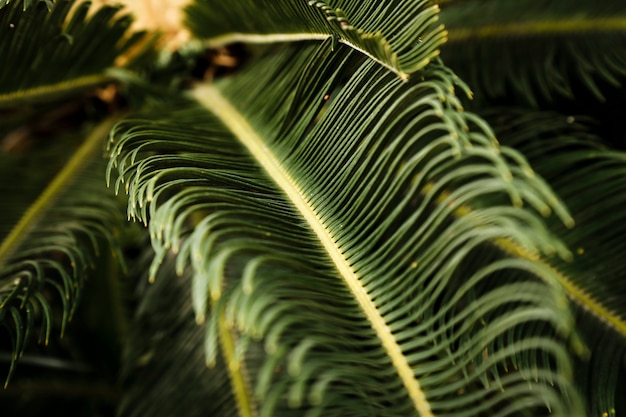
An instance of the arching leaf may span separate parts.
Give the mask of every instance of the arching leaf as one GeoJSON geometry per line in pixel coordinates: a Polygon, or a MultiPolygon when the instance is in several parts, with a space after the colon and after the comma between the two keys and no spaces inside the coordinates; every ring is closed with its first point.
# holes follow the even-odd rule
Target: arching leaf
{"type": "Polygon", "coordinates": [[[626,198],[626,153],[609,148],[586,127],[571,116],[518,110],[493,109],[486,114],[502,141],[522,151],[541,175],[550,183],[572,211],[577,226],[568,231],[554,225],[566,243],[575,252],[572,262],[555,264],[562,273],[563,284],[577,312],[577,326],[590,350],[589,354],[580,358],[577,367],[577,381],[589,401],[588,415],[618,416],[626,404],[622,395],[626,386],[626,282],[623,275],[626,265],[621,255],[626,249],[623,239],[626,214],[623,209],[626,198]]]}
{"type": "Polygon", "coordinates": [[[110,139],[111,172],[118,171],[114,186],[129,193],[129,216],[148,223],[156,253],[152,277],[168,253],[176,254],[180,274],[189,262],[193,270],[192,301],[198,323],[205,323],[207,361],[213,366],[226,346],[224,331],[237,332],[239,361],[225,351],[229,369],[237,370],[246,360],[246,347],[252,340],[262,343],[266,353],[248,368],[253,392],[243,391],[257,408],[249,413],[267,416],[298,410],[298,415],[317,416],[435,416],[583,415],[577,394],[570,389],[571,368],[564,344],[573,324],[556,272],[539,259],[540,254],[570,255],[543,226],[536,213],[547,215],[554,210],[570,226],[571,220],[556,198],[518,153],[499,146],[480,118],[462,111],[453,89],[462,85],[443,65],[432,65],[407,83],[346,47],[327,45],[314,49],[297,46],[261,59],[238,75],[218,85],[201,86],[192,93],[198,102],[180,102],[117,125],[110,139]]]}
{"type": "Polygon", "coordinates": [[[487,98],[511,98],[512,94],[531,104],[560,97],[571,98],[576,90],[584,89],[599,98],[603,98],[602,85],[613,87],[622,84],[626,73],[626,52],[624,48],[626,37],[626,5],[621,1],[557,0],[538,2],[531,0],[474,0],[444,3],[441,18],[449,33],[449,42],[442,50],[443,58],[469,85],[487,98]]]}
{"type": "Polygon", "coordinates": [[[356,0],[265,0],[261,1],[243,0],[224,2],[197,0],[187,7],[187,22],[194,35],[205,40],[210,47],[234,42],[261,43],[332,39],[358,50],[395,73],[403,79],[426,66],[439,52],[439,47],[446,41],[446,33],[441,25],[437,24],[439,7],[426,0],[394,0],[385,2],[356,0]]]}
{"type": "Polygon", "coordinates": [[[118,16],[119,7],[106,6],[99,8],[92,16],[86,17],[91,3],[86,2],[79,5],[68,18],[73,1],[59,0],[50,8],[50,2],[38,1],[30,7],[24,8],[21,1],[13,1],[0,9],[0,48],[4,64],[0,68],[0,109],[13,108],[22,105],[55,100],[94,89],[115,80],[115,73],[108,71],[124,54],[137,58],[141,54],[137,51],[129,52],[132,48],[139,49],[145,33],[128,34],[128,28],[132,19],[128,16],[118,16]]]}
{"type": "Polygon", "coordinates": [[[113,195],[101,192],[104,170],[100,150],[106,134],[113,124],[109,119],[96,128],[81,147],[75,152],[64,167],[25,212],[20,220],[4,238],[0,245],[0,323],[8,329],[13,341],[13,361],[18,359],[27,343],[35,336],[42,342],[47,344],[54,327],[60,324],[61,335],[76,309],[85,278],[99,255],[116,258],[118,262],[122,261],[117,240],[124,225],[124,220],[119,213],[119,205],[113,195]],[[32,335],[39,330],[40,335],[32,335]]]}

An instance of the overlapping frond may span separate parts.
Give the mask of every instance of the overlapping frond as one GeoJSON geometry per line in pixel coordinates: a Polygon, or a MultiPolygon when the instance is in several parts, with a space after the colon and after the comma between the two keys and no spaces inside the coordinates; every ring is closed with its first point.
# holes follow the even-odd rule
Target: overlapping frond
{"type": "Polygon", "coordinates": [[[340,45],[331,48],[330,42],[319,48],[295,46],[256,61],[250,68],[220,85],[198,87],[193,94],[198,102],[172,103],[170,108],[119,124],[111,135],[111,173],[116,172],[115,186],[129,193],[129,217],[148,223],[157,255],[151,276],[168,253],[176,253],[179,274],[189,262],[193,270],[192,301],[198,323],[205,323],[207,361],[216,364],[226,331],[234,332],[237,356],[221,351],[232,371],[246,366],[257,406],[251,413],[263,416],[306,412],[305,416],[407,416],[544,415],[580,415],[578,397],[570,389],[571,368],[562,342],[571,329],[572,319],[555,271],[536,261],[541,254],[569,254],[542,225],[536,213],[556,212],[569,225],[571,220],[556,198],[516,152],[498,145],[483,121],[463,111],[453,91],[462,86],[453,74],[438,63],[422,71],[422,78],[404,83],[387,70],[340,45]],[[246,345],[260,342],[266,354],[251,362],[246,345]]]}
{"type": "Polygon", "coordinates": [[[230,388],[228,372],[224,362],[220,357],[214,369],[209,370],[206,366],[203,345],[204,331],[195,324],[193,313],[189,300],[189,273],[177,278],[174,269],[174,259],[170,257],[160,270],[155,284],[141,290],[141,298],[123,357],[124,394],[117,412],[119,417],[146,416],[163,417],[177,415],[193,416],[236,415],[236,403],[230,388]]]}
{"type": "Polygon", "coordinates": [[[541,113],[499,109],[488,112],[487,118],[493,125],[502,141],[522,151],[542,176],[550,183],[572,211],[578,226],[570,230],[563,230],[555,225],[566,244],[575,251],[572,262],[557,264],[563,275],[564,287],[577,310],[578,327],[590,349],[590,356],[581,358],[577,367],[577,381],[582,387],[589,401],[589,415],[613,415],[625,405],[623,395],[626,378],[626,303],[626,282],[622,279],[626,264],[622,255],[626,249],[624,238],[626,191],[626,154],[609,148],[587,128],[571,116],[567,117],[552,113],[541,113]]]}
{"type": "Polygon", "coordinates": [[[13,361],[17,360],[34,332],[39,331],[38,341],[47,343],[52,334],[53,327],[60,325],[62,335],[64,328],[74,313],[88,270],[94,267],[95,259],[101,254],[109,260],[113,258],[120,262],[116,241],[125,222],[119,211],[119,204],[112,194],[102,194],[102,184],[105,168],[100,152],[103,141],[112,123],[107,121],[94,130],[90,136],[25,213],[0,245],[0,321],[9,331],[13,340],[13,361]]]}
{"type": "MultiPolygon", "coordinates": [[[[0,68],[0,108],[9,108],[27,104],[58,99],[93,89],[114,80],[115,76],[108,71],[122,55],[129,53],[132,48],[138,49],[145,38],[145,33],[127,33],[131,20],[130,16],[118,16],[120,7],[104,6],[88,17],[87,13],[90,6],[88,2],[80,4],[68,18],[73,1],[60,0],[54,3],[39,1],[26,8],[22,1],[13,1],[0,8],[0,48],[3,64],[0,68]]],[[[141,54],[134,50],[132,54],[136,59],[141,54]]]]}
{"type": "Polygon", "coordinates": [[[394,0],[385,2],[356,0],[265,0],[261,1],[243,0],[224,2],[197,0],[187,7],[188,24],[194,35],[207,41],[208,45],[215,46],[233,42],[264,43],[333,38],[337,42],[351,46],[394,72],[403,79],[426,66],[439,52],[439,47],[447,40],[444,27],[437,23],[439,7],[426,0],[394,0]]]}
{"type": "Polygon", "coordinates": [[[503,0],[499,1],[474,0],[446,3],[440,17],[449,32],[449,42],[442,50],[444,60],[471,86],[489,98],[510,98],[514,94],[532,104],[560,97],[572,97],[575,91],[587,91],[599,98],[603,98],[602,86],[616,86],[622,84],[626,73],[626,5],[621,1],[555,0],[540,2],[529,0],[503,0]]]}

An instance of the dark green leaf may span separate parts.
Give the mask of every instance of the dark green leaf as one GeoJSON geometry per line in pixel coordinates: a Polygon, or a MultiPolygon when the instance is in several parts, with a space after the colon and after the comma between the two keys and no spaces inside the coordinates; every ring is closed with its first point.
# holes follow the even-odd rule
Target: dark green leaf
{"type": "Polygon", "coordinates": [[[556,114],[498,109],[488,112],[487,116],[503,142],[522,150],[540,174],[546,178],[571,209],[577,225],[571,229],[563,229],[554,225],[566,243],[575,253],[572,262],[555,264],[562,273],[561,280],[576,310],[578,327],[590,350],[589,354],[579,358],[577,366],[577,381],[589,400],[589,415],[615,415],[615,409],[623,410],[624,404],[622,393],[626,387],[626,303],[626,282],[624,278],[625,265],[622,255],[626,249],[625,239],[626,212],[622,209],[626,204],[626,153],[609,149],[590,129],[573,118],[556,114]]]}
{"type": "Polygon", "coordinates": [[[98,151],[111,124],[110,120],[99,126],[78,150],[24,214],[0,244],[0,311],[1,323],[7,327],[13,339],[14,359],[18,358],[29,339],[29,333],[40,328],[39,341],[47,344],[52,334],[52,327],[58,323],[63,334],[66,325],[75,312],[85,279],[93,268],[97,257],[116,258],[118,262],[122,261],[119,246],[119,240],[124,223],[119,211],[119,205],[113,195],[102,193],[104,167],[98,151]]]}
{"type": "Polygon", "coordinates": [[[145,35],[140,33],[128,34],[131,17],[117,15],[119,7],[106,6],[98,9],[92,16],[86,17],[90,3],[81,3],[69,18],[68,15],[73,1],[60,0],[49,10],[43,1],[24,10],[18,1],[12,2],[0,9],[0,47],[4,64],[0,68],[0,109],[12,108],[37,102],[57,100],[88,91],[111,82],[116,77],[107,70],[114,66],[117,59],[139,45],[145,35]]]}
{"type": "Polygon", "coordinates": [[[534,105],[539,101],[551,100],[558,96],[572,98],[575,92],[583,88],[600,98],[604,97],[601,85],[611,88],[621,85],[626,74],[626,3],[620,1],[554,0],[542,2],[531,0],[475,0],[448,4],[441,13],[441,18],[449,32],[449,42],[442,50],[444,60],[484,98],[508,98],[516,96],[534,105]]]}

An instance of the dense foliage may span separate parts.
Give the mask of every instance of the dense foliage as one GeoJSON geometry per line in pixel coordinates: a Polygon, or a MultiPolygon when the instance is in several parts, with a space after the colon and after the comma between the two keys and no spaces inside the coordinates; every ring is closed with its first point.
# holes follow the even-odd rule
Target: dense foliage
{"type": "Polygon", "coordinates": [[[207,0],[129,3],[129,7],[61,0],[0,1],[0,189],[5,200],[0,206],[0,358],[8,384],[0,394],[0,415],[155,416],[517,416],[608,417],[626,413],[626,287],[624,280],[626,169],[622,124],[626,75],[626,6],[619,1],[559,0],[207,0]]]}

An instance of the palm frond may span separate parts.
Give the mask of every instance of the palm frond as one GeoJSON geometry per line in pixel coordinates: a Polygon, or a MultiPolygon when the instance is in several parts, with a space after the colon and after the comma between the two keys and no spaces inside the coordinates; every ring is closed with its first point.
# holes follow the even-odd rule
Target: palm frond
{"type": "Polygon", "coordinates": [[[26,212],[0,245],[0,317],[2,324],[8,328],[13,340],[13,358],[17,361],[34,330],[40,329],[39,341],[47,344],[54,326],[60,325],[62,335],[65,327],[75,311],[85,277],[99,254],[116,258],[121,261],[117,239],[124,223],[119,213],[119,204],[112,195],[103,197],[99,191],[102,185],[104,166],[99,153],[105,136],[113,123],[109,120],[99,125],[26,212]],[[60,304],[61,318],[56,315],[54,304],[60,304]],[[105,245],[112,250],[100,252],[105,245]]]}
{"type": "Polygon", "coordinates": [[[204,331],[195,324],[189,298],[190,273],[177,277],[175,271],[175,260],[169,256],[160,270],[155,284],[140,289],[141,301],[137,309],[137,314],[133,322],[123,361],[124,396],[119,407],[118,416],[123,417],[146,416],[162,417],[175,415],[196,416],[236,414],[236,404],[229,387],[227,367],[220,358],[213,370],[206,368],[203,345],[204,331]]]}
{"type": "Polygon", "coordinates": [[[555,114],[497,109],[486,114],[502,141],[522,151],[541,175],[550,183],[572,211],[578,227],[566,231],[554,225],[567,245],[575,251],[572,262],[557,264],[565,279],[564,286],[577,312],[578,327],[590,349],[590,356],[581,358],[577,368],[577,381],[590,401],[588,415],[615,415],[616,403],[621,401],[620,406],[624,406],[622,394],[626,375],[626,304],[626,284],[623,279],[624,265],[622,254],[626,249],[623,238],[626,221],[623,208],[626,203],[626,154],[609,148],[584,125],[576,121],[574,117],[555,114]]]}
{"type": "Polygon", "coordinates": [[[581,415],[578,397],[568,384],[572,373],[564,344],[573,323],[555,271],[538,261],[539,254],[569,254],[546,230],[534,211],[547,215],[554,210],[569,225],[571,219],[552,193],[516,152],[499,146],[482,120],[463,111],[453,91],[463,86],[447,68],[435,63],[422,71],[423,79],[404,83],[387,70],[340,45],[333,51],[329,42],[319,48],[296,46],[260,59],[240,74],[220,84],[198,87],[193,94],[198,102],[171,103],[170,108],[119,124],[110,136],[111,173],[117,171],[116,188],[124,187],[129,196],[129,216],[149,224],[156,255],[152,277],[169,252],[176,254],[179,274],[189,262],[193,270],[191,297],[197,321],[207,326],[206,347],[208,364],[217,363],[225,329],[233,332],[239,358],[221,350],[230,370],[246,368],[259,408],[251,412],[266,416],[298,409],[307,416],[408,415],[432,416],[523,415],[581,415]],[[244,348],[254,340],[263,344],[266,355],[251,363],[244,348]]]}
{"type": "MultiPolygon", "coordinates": [[[[11,64],[0,67],[0,108],[10,108],[26,104],[59,99],[96,88],[114,80],[116,75],[108,70],[114,66],[116,60],[134,49],[138,49],[147,36],[143,33],[128,34],[128,28],[132,19],[128,16],[118,16],[119,7],[106,6],[99,8],[92,16],[86,17],[90,4],[86,2],[79,5],[69,18],[68,14],[73,1],[60,0],[50,7],[50,2],[37,1],[32,7],[24,8],[21,1],[14,1],[0,8],[0,47],[4,61],[11,64]]],[[[133,50],[132,55],[136,58],[142,54],[133,50]]]]}
{"type": "Polygon", "coordinates": [[[441,18],[449,33],[449,42],[442,50],[442,58],[469,84],[488,98],[503,98],[515,95],[535,106],[538,101],[553,100],[558,97],[572,98],[577,92],[579,96],[584,92],[602,99],[604,90],[622,84],[626,73],[626,51],[624,47],[626,36],[626,7],[623,2],[615,1],[596,2],[585,0],[552,0],[539,3],[531,0],[496,1],[475,0],[444,4],[441,18]]]}
{"type": "Polygon", "coordinates": [[[279,42],[289,42],[301,40],[323,40],[329,38],[358,50],[397,74],[401,79],[407,79],[409,75],[425,67],[439,52],[439,47],[446,41],[446,33],[442,26],[437,24],[439,7],[426,0],[395,0],[382,3],[377,1],[333,0],[312,0],[308,1],[272,0],[257,1],[249,0],[239,0],[226,3],[213,1],[197,0],[187,7],[187,23],[195,36],[205,40],[210,47],[235,42],[260,43],[279,42]]]}

